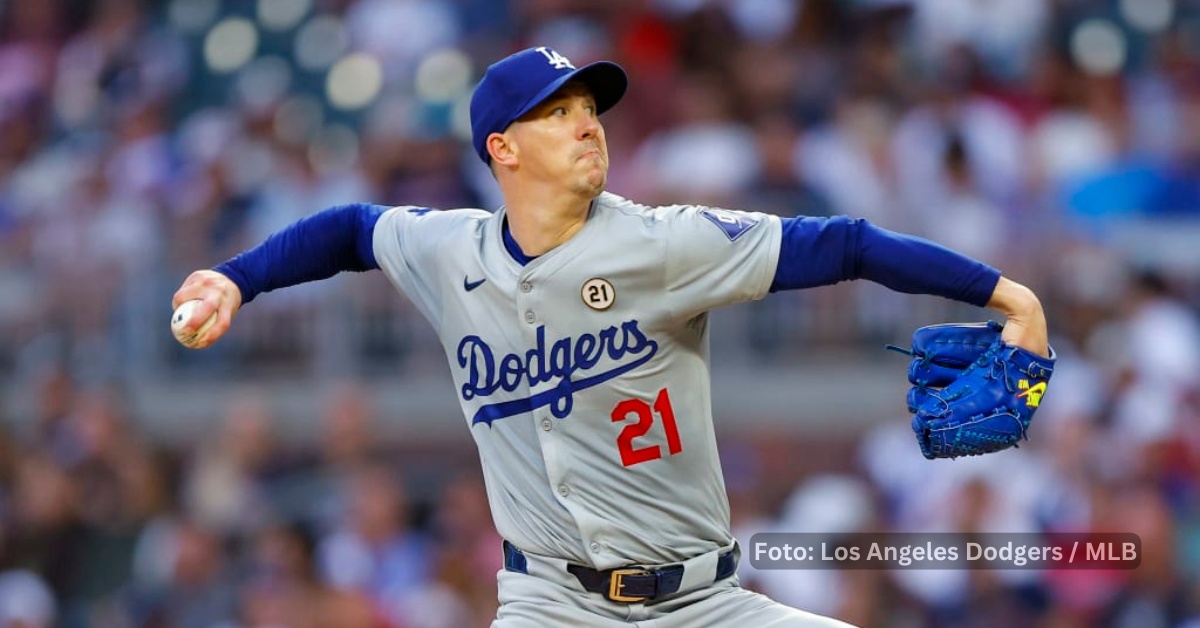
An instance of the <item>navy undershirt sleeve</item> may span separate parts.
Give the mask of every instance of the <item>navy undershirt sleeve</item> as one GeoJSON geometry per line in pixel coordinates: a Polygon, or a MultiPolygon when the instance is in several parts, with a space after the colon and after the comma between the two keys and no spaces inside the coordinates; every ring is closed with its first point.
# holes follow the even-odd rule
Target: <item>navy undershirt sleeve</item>
{"type": "Polygon", "coordinates": [[[261,293],[280,288],[327,278],[343,271],[359,272],[379,268],[373,249],[373,230],[380,217],[389,207],[359,203],[333,207],[304,218],[271,235],[262,243],[217,266],[212,269],[229,277],[241,291],[243,304],[248,303],[261,293]]]}
{"type": "Polygon", "coordinates": [[[862,219],[838,216],[829,218],[805,217],[781,219],[783,230],[780,254],[771,291],[805,288],[833,284],[847,280],[866,279],[903,293],[935,295],[983,307],[989,301],[1001,274],[997,269],[922,238],[893,232],[877,227],[862,219]]]}

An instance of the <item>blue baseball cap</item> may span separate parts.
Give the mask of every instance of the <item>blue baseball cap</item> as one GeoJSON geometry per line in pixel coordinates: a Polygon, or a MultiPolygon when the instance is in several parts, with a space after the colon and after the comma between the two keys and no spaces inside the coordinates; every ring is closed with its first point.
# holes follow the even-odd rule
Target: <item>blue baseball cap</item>
{"type": "Polygon", "coordinates": [[[578,79],[588,86],[596,102],[597,114],[604,113],[621,99],[627,88],[628,80],[624,69],[614,62],[598,61],[576,69],[568,59],[552,49],[544,46],[520,51],[490,65],[473,93],[470,108],[473,146],[484,163],[491,162],[485,143],[491,133],[502,132],[513,122],[534,108],[570,80],[578,79]]]}

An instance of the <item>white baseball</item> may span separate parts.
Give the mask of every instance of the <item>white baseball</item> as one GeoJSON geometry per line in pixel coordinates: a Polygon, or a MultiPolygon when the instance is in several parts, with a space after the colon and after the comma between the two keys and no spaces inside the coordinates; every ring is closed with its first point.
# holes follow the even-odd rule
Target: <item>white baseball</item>
{"type": "Polygon", "coordinates": [[[174,336],[181,344],[190,348],[194,348],[198,340],[210,329],[217,319],[216,310],[194,333],[188,334],[184,332],[184,325],[191,317],[194,310],[203,301],[197,300],[191,300],[183,303],[174,311],[171,318],[171,329],[174,336]]]}

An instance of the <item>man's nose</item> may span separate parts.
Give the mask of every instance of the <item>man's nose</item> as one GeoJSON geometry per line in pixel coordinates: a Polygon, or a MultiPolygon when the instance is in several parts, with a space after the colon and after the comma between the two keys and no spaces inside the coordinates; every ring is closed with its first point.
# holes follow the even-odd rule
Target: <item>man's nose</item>
{"type": "Polygon", "coordinates": [[[599,131],[599,123],[596,117],[588,113],[582,113],[583,118],[580,124],[579,129],[581,139],[588,139],[596,136],[599,131]]]}

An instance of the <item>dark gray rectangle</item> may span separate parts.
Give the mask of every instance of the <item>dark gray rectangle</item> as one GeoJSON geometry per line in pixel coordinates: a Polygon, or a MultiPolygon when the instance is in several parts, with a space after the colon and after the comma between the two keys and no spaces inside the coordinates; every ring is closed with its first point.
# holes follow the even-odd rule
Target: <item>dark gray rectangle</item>
{"type": "Polygon", "coordinates": [[[1142,550],[1140,537],[1132,533],[865,533],[839,534],[796,533],[762,533],[752,536],[745,552],[753,567],[768,570],[791,569],[1034,569],[1038,570],[1085,569],[1135,569],[1140,565],[1142,550]]]}

